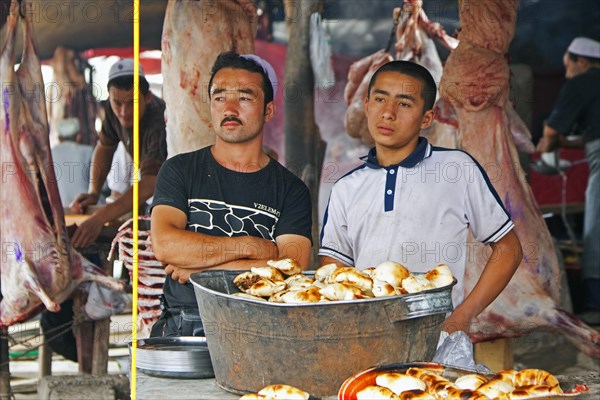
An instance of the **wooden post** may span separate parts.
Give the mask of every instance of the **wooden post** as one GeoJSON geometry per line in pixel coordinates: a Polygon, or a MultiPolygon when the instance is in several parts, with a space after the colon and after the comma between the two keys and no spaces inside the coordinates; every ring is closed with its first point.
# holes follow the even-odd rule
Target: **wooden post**
{"type": "Polygon", "coordinates": [[[106,375],[108,368],[108,354],[109,340],[110,318],[99,320],[100,321],[94,321],[92,354],[92,362],[91,373],[94,375],[106,375]]]}
{"type": "Polygon", "coordinates": [[[42,339],[42,344],[39,348],[38,361],[39,369],[39,373],[38,375],[40,379],[46,376],[50,376],[52,372],[52,351],[50,347],[46,342],[46,338],[41,328],[40,327],[40,332],[42,339]]]}
{"type": "Polygon", "coordinates": [[[313,257],[311,265],[318,265],[319,236],[318,197],[321,172],[325,151],[325,142],[322,141],[319,129],[315,122],[314,108],[315,104],[314,88],[315,84],[309,53],[310,27],[310,15],[314,12],[320,12],[323,7],[323,0],[285,0],[286,20],[288,28],[288,43],[285,70],[285,84],[281,88],[284,98],[285,124],[285,163],[288,168],[302,179],[310,190],[312,203],[312,217],[313,257]]]}
{"type": "MultiPolygon", "coordinates": [[[[110,322],[110,318],[97,321],[88,321],[76,322],[73,326],[73,331],[75,336],[77,349],[77,356],[79,367],[79,372],[83,374],[106,375],[108,367],[108,355],[110,322]]],[[[74,292],[73,301],[74,321],[81,321],[81,310],[86,301],[86,295],[78,289],[74,292]]]]}
{"type": "Polygon", "coordinates": [[[79,367],[79,372],[83,374],[91,374],[92,372],[94,325],[93,321],[81,321],[81,309],[85,304],[86,296],[81,290],[76,289],[73,294],[73,321],[74,319],[73,332],[76,340],[77,354],[77,359],[79,367]]]}
{"type": "Polygon", "coordinates": [[[8,332],[7,328],[0,328],[0,400],[10,400],[12,396],[11,397],[10,378],[9,360],[8,341],[8,332]]]}

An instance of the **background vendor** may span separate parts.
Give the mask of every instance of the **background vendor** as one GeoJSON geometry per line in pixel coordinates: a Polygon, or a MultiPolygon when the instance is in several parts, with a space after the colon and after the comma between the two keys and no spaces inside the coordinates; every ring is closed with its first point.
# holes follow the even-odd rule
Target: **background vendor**
{"type": "Polygon", "coordinates": [[[584,285],[584,306],[585,312],[581,315],[582,319],[590,324],[600,324],[600,87],[600,42],[582,36],[573,40],[562,58],[566,69],[565,76],[567,80],[562,88],[553,111],[545,124],[542,138],[538,144],[538,151],[549,152],[561,147],[585,147],[586,157],[589,163],[589,176],[585,196],[585,208],[583,234],[583,250],[581,266],[584,285]],[[573,131],[577,132],[576,140],[568,140],[566,136],[573,131]]]}
{"type": "MultiPolygon", "coordinates": [[[[105,117],[92,160],[88,193],[81,194],[70,205],[73,212],[82,214],[88,206],[97,203],[108,173],[112,167],[111,163],[119,142],[123,143],[128,153],[132,156],[133,152],[134,81],[134,61],[130,59],[123,59],[114,64],[110,69],[108,82],[109,100],[105,106],[105,117]]],[[[140,178],[139,183],[139,196],[140,204],[144,204],[153,194],[158,171],[167,156],[166,133],[164,116],[165,108],[164,101],[153,95],[140,66],[139,86],[140,90],[139,103],[140,178]]],[[[105,223],[113,220],[132,210],[133,198],[133,186],[115,201],[102,207],[78,227],[72,238],[73,246],[86,247],[95,241],[105,223]]]]}

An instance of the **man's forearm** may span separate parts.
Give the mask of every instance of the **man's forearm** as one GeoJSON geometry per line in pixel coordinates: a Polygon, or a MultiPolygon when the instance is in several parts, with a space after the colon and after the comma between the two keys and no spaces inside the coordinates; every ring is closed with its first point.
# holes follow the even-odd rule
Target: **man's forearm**
{"type": "MultiPolygon", "coordinates": [[[[133,186],[130,186],[123,194],[112,203],[106,205],[96,212],[95,215],[102,220],[103,223],[115,220],[127,213],[132,211],[133,207],[133,186]]],[[[139,200],[140,208],[144,207],[146,200],[150,198],[154,190],[156,178],[155,176],[147,176],[140,180],[139,185],[139,200]]],[[[143,213],[146,210],[142,210],[143,213]]]]}
{"type": "Polygon", "coordinates": [[[171,228],[168,232],[161,232],[159,239],[153,234],[153,246],[157,259],[164,264],[170,264],[180,268],[202,269],[242,259],[272,259],[278,256],[275,244],[269,245],[267,240],[248,236],[232,237],[218,237],[180,229],[171,228]]]}
{"type": "Polygon", "coordinates": [[[262,267],[267,266],[267,262],[271,259],[236,259],[238,260],[229,261],[224,263],[218,264],[211,266],[201,266],[201,262],[196,265],[180,265],[170,264],[174,267],[184,269],[190,273],[198,272],[206,270],[222,269],[225,270],[248,270],[254,267],[262,267]]]}
{"type": "Polygon", "coordinates": [[[89,180],[88,193],[94,194],[99,196],[108,174],[111,168],[112,159],[114,152],[113,148],[98,143],[94,151],[90,168],[90,175],[89,180]]]}
{"type": "Polygon", "coordinates": [[[482,273],[478,282],[462,304],[456,308],[449,320],[454,321],[461,326],[456,326],[454,330],[469,330],[466,325],[470,323],[472,319],[478,316],[503,290],[512,278],[522,259],[522,249],[519,241],[514,231],[511,231],[497,243],[492,246],[492,253],[482,273]]]}
{"type": "Polygon", "coordinates": [[[340,267],[349,267],[346,264],[339,261],[338,260],[328,256],[320,256],[319,258],[319,262],[320,266],[333,263],[340,267]]]}

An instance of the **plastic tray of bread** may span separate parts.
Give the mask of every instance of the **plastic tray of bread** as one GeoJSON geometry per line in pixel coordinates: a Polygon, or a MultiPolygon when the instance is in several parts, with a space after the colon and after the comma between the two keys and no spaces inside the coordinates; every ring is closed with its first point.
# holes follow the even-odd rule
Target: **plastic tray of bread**
{"type": "Polygon", "coordinates": [[[434,363],[417,362],[376,367],[362,371],[348,378],[342,385],[338,394],[338,400],[429,399],[433,400],[444,399],[478,400],[495,399],[499,400],[544,398],[545,399],[556,399],[576,396],[589,390],[587,386],[563,387],[553,375],[543,370],[536,369],[514,370],[505,370],[495,374],[481,374],[474,371],[446,366],[434,363]]]}

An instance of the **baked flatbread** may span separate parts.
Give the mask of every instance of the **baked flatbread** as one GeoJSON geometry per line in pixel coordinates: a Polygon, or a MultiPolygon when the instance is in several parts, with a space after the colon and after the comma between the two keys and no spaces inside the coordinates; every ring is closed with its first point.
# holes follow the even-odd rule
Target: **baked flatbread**
{"type": "Polygon", "coordinates": [[[288,258],[283,259],[275,260],[271,260],[267,261],[268,265],[277,269],[283,273],[288,276],[298,274],[303,270],[296,260],[288,258]]]}
{"type": "Polygon", "coordinates": [[[249,271],[240,274],[235,277],[233,281],[234,285],[239,288],[243,292],[247,292],[247,290],[259,280],[261,279],[261,276],[249,271]]]}
{"type": "Polygon", "coordinates": [[[344,267],[334,270],[328,279],[328,283],[348,283],[353,285],[357,287],[362,291],[366,293],[372,293],[373,284],[373,280],[355,268],[349,267],[344,267]]]}
{"type": "Polygon", "coordinates": [[[316,281],[325,282],[334,271],[339,268],[336,264],[332,263],[331,264],[327,264],[322,266],[316,270],[314,276],[316,281]]]}
{"type": "Polygon", "coordinates": [[[402,286],[402,281],[410,275],[410,271],[401,264],[391,261],[385,261],[377,266],[373,275],[373,278],[382,281],[386,282],[395,287],[399,287],[402,286]]]}
{"type": "Polygon", "coordinates": [[[308,400],[310,396],[309,393],[303,391],[295,387],[287,385],[279,384],[274,385],[270,385],[260,390],[258,394],[266,397],[272,399],[279,400],[277,399],[290,400],[308,400]]]}
{"type": "Polygon", "coordinates": [[[351,285],[347,283],[331,283],[333,284],[328,284],[324,287],[319,289],[321,295],[327,299],[333,301],[339,301],[360,299],[365,298],[361,291],[358,287],[351,285]]]}
{"type": "Polygon", "coordinates": [[[400,395],[402,392],[414,390],[426,390],[427,386],[423,381],[417,378],[404,374],[391,372],[387,373],[379,374],[376,378],[376,384],[379,386],[385,387],[393,391],[395,394],[400,395]]]}
{"type": "Polygon", "coordinates": [[[360,391],[356,393],[356,400],[381,400],[392,399],[396,400],[400,398],[393,392],[389,389],[381,386],[372,385],[366,387],[360,391]]]}
{"type": "Polygon", "coordinates": [[[260,297],[245,293],[241,292],[239,293],[234,293],[233,296],[249,299],[254,300],[261,301],[265,301],[267,300],[262,297],[260,297]]]}
{"type": "Polygon", "coordinates": [[[412,273],[409,277],[405,278],[402,282],[402,287],[409,293],[414,293],[435,288],[434,284],[427,279],[424,275],[412,275],[412,273]]]}
{"type": "Polygon", "coordinates": [[[506,393],[512,392],[516,388],[512,384],[500,379],[494,379],[485,383],[476,389],[477,391],[485,395],[490,398],[496,398],[506,393]]]}
{"type": "Polygon", "coordinates": [[[460,389],[464,389],[475,390],[482,385],[488,382],[488,379],[480,375],[474,374],[467,374],[469,375],[464,375],[460,377],[455,380],[455,385],[460,389]]]}
{"type": "Polygon", "coordinates": [[[450,269],[446,264],[442,264],[437,266],[433,269],[429,271],[425,274],[425,278],[434,284],[435,287],[438,288],[446,286],[452,283],[454,278],[450,269]]]}
{"type": "Polygon", "coordinates": [[[302,274],[298,274],[288,277],[285,281],[288,289],[295,289],[308,288],[314,284],[314,279],[311,278],[302,274]]]}
{"type": "Polygon", "coordinates": [[[269,279],[273,281],[284,281],[284,277],[281,271],[275,268],[270,266],[264,267],[252,267],[251,272],[256,274],[262,277],[269,279]]]}
{"type": "Polygon", "coordinates": [[[285,290],[286,286],[284,282],[280,281],[274,282],[268,279],[264,278],[260,278],[257,282],[252,285],[246,292],[247,293],[255,296],[264,297],[268,297],[278,292],[285,290]]]}

